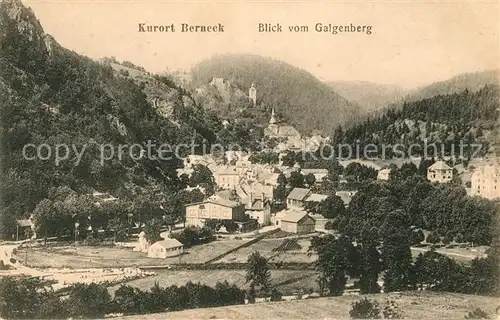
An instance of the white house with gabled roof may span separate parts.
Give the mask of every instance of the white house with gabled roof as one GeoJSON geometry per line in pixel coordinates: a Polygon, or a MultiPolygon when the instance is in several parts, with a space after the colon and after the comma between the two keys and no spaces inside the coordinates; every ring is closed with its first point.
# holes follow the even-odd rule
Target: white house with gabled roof
{"type": "Polygon", "coordinates": [[[439,160],[429,167],[427,171],[427,178],[430,182],[445,183],[451,182],[453,178],[453,168],[447,165],[444,161],[440,160],[439,160]]]}

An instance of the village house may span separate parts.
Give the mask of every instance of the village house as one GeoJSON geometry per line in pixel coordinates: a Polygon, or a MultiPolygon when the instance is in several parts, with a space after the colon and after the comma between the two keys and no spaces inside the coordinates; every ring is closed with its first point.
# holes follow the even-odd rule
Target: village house
{"type": "Polygon", "coordinates": [[[271,201],[264,197],[260,197],[254,198],[253,194],[250,194],[245,210],[245,213],[249,215],[253,219],[257,220],[258,226],[261,227],[269,225],[271,222],[271,201]]]}
{"type": "Polygon", "coordinates": [[[238,185],[242,192],[243,190],[243,194],[238,193],[242,197],[242,201],[245,201],[245,197],[246,198],[251,194],[257,195],[258,196],[263,195],[263,197],[268,199],[272,201],[274,198],[274,190],[273,186],[269,185],[265,185],[257,181],[247,180],[238,185]]]}
{"type": "Polygon", "coordinates": [[[241,221],[245,219],[245,208],[243,203],[222,199],[208,199],[201,202],[186,205],[186,225],[192,225],[200,227],[204,225],[205,220],[212,219],[226,220],[241,221]]]}
{"type": "Polygon", "coordinates": [[[307,212],[303,211],[291,211],[283,217],[281,219],[279,226],[282,231],[299,234],[304,234],[311,233],[315,232],[315,220],[309,216],[307,212]]]}
{"type": "Polygon", "coordinates": [[[239,174],[244,173],[247,171],[252,170],[252,166],[253,166],[252,162],[248,160],[248,157],[244,157],[246,158],[240,158],[235,162],[236,170],[239,174]]]}
{"type": "Polygon", "coordinates": [[[429,167],[427,171],[427,179],[431,182],[443,183],[447,183],[451,181],[453,178],[453,168],[447,165],[444,161],[440,160],[439,160],[429,167]]]}
{"type": "Polygon", "coordinates": [[[229,150],[225,152],[225,154],[227,162],[231,163],[233,161],[243,160],[247,160],[249,156],[245,151],[233,150],[229,150]]]}
{"type": "Polygon", "coordinates": [[[383,168],[385,169],[382,169],[378,172],[377,179],[383,181],[388,181],[389,179],[390,171],[392,171],[388,168],[383,168]]]}
{"type": "Polygon", "coordinates": [[[476,195],[482,197],[492,200],[493,199],[500,198],[500,167],[497,165],[490,164],[485,166],[480,167],[474,170],[471,180],[471,191],[472,195],[476,195]]]}
{"type": "Polygon", "coordinates": [[[352,199],[357,192],[358,191],[337,191],[335,194],[335,195],[340,197],[341,198],[343,202],[345,207],[348,208],[352,199]]]}
{"type": "Polygon", "coordinates": [[[273,173],[267,177],[264,181],[265,184],[273,187],[277,187],[278,185],[278,179],[280,175],[280,173],[273,173]]]}
{"type": "Polygon", "coordinates": [[[305,199],[311,194],[311,190],[310,189],[302,188],[294,188],[286,198],[287,208],[300,208],[304,207],[305,199]]]}
{"type": "Polygon", "coordinates": [[[18,241],[21,239],[25,239],[29,237],[29,238],[34,239],[36,238],[36,231],[35,224],[33,220],[33,216],[30,216],[29,219],[21,219],[16,221],[16,241],[18,241]]]}
{"type": "Polygon", "coordinates": [[[291,176],[292,172],[301,172],[301,168],[299,164],[297,163],[295,163],[293,167],[284,167],[282,171],[282,172],[287,179],[291,176]]]}
{"type": "Polygon", "coordinates": [[[231,189],[238,185],[240,182],[240,175],[236,170],[234,166],[221,166],[215,171],[214,178],[216,183],[219,188],[227,189],[231,189]]]}
{"type": "Polygon", "coordinates": [[[149,258],[161,258],[165,259],[165,258],[178,256],[183,253],[183,244],[175,239],[163,239],[165,240],[158,241],[153,244],[149,246],[147,250],[149,258]]]}
{"type": "Polygon", "coordinates": [[[299,209],[304,207],[306,202],[320,202],[326,199],[328,195],[324,195],[313,193],[310,189],[304,188],[294,188],[286,198],[287,208],[292,209],[299,209]]]}
{"type": "Polygon", "coordinates": [[[326,195],[314,193],[311,193],[305,200],[305,202],[319,202],[317,203],[324,201],[328,196],[326,195]]]}
{"type": "Polygon", "coordinates": [[[265,192],[256,193],[252,192],[246,193],[240,186],[232,190],[223,190],[218,192],[208,199],[215,200],[220,199],[243,203],[245,207],[245,212],[251,219],[255,219],[257,221],[259,228],[271,224],[271,205],[272,197],[268,197],[265,192]]]}
{"type": "Polygon", "coordinates": [[[297,209],[284,209],[286,210],[282,210],[271,215],[271,224],[279,228],[281,224],[281,220],[289,213],[293,211],[303,211],[305,210],[297,209]]]}
{"type": "Polygon", "coordinates": [[[321,182],[325,176],[326,177],[328,174],[328,170],[326,169],[313,168],[309,168],[309,169],[304,168],[300,170],[301,174],[305,176],[309,174],[313,174],[316,180],[316,182],[321,182]]]}

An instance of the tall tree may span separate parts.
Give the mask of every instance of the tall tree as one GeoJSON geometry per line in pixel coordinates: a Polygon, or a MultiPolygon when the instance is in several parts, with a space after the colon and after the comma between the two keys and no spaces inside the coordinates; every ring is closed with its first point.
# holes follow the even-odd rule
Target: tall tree
{"type": "Polygon", "coordinates": [[[264,294],[268,293],[270,286],[270,281],[271,275],[267,261],[268,260],[257,251],[250,254],[247,260],[247,269],[245,279],[246,283],[250,283],[250,288],[254,290],[258,287],[260,287],[260,289],[264,294]]]}

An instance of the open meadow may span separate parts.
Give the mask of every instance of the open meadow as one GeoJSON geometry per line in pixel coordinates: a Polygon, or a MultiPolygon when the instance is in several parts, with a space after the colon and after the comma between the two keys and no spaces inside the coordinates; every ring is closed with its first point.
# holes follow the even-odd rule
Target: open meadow
{"type": "Polygon", "coordinates": [[[57,245],[44,247],[46,246],[29,247],[18,249],[16,255],[23,263],[30,267],[41,268],[94,268],[127,267],[152,266],[166,265],[178,263],[203,263],[223,253],[248,241],[249,240],[218,240],[207,244],[194,246],[185,250],[185,253],[181,256],[163,259],[148,258],[147,253],[135,252],[130,248],[98,246],[61,246],[57,245]]]}
{"type": "MultiPolygon", "coordinates": [[[[141,319],[147,319],[151,320],[168,318],[181,320],[198,319],[225,319],[229,320],[244,319],[341,319],[350,319],[349,312],[352,303],[363,298],[361,296],[349,296],[334,297],[278,302],[260,303],[249,305],[241,305],[180,311],[178,312],[160,313],[147,315],[127,316],[121,318],[126,320],[141,319]]],[[[448,319],[452,320],[463,319],[469,312],[476,308],[480,308],[488,313],[493,320],[498,317],[495,310],[500,304],[497,298],[459,294],[447,293],[417,292],[406,292],[401,294],[396,293],[367,295],[362,296],[383,304],[388,299],[395,301],[405,319],[416,319],[437,320],[448,319]]]]}
{"type": "MultiPolygon", "coordinates": [[[[157,275],[130,281],[126,284],[145,290],[149,289],[157,282],[163,287],[174,285],[183,285],[190,281],[194,282],[198,282],[213,286],[219,281],[227,281],[235,284],[241,288],[247,289],[245,282],[246,270],[154,270],[157,275]]],[[[317,273],[313,270],[271,270],[271,283],[284,294],[293,294],[300,290],[306,293],[311,289],[317,292],[319,289],[316,280],[317,273]]],[[[110,291],[113,292],[121,286],[119,285],[110,287],[110,291]]]]}
{"type": "Polygon", "coordinates": [[[306,238],[304,239],[297,239],[298,247],[291,247],[286,245],[286,243],[291,241],[291,238],[266,238],[247,247],[241,248],[237,251],[233,252],[218,260],[214,263],[243,263],[247,261],[247,258],[252,252],[257,251],[265,257],[269,259],[269,262],[283,262],[312,263],[317,259],[315,253],[309,256],[307,252],[310,245],[310,240],[306,238]]]}

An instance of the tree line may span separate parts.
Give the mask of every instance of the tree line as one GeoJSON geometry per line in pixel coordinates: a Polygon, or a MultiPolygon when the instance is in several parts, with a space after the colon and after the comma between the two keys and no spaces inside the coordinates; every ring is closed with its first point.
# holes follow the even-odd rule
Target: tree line
{"type": "Polygon", "coordinates": [[[343,234],[338,237],[331,235],[313,238],[309,250],[317,254],[318,258],[315,264],[318,275],[318,281],[321,295],[339,296],[344,293],[346,285],[348,279],[354,279],[354,288],[359,289],[361,294],[385,292],[419,290],[500,296],[499,275],[498,265],[500,257],[498,247],[493,247],[486,258],[474,258],[470,264],[461,264],[433,250],[422,253],[413,261],[407,232],[402,232],[400,221],[394,220],[395,227],[386,225],[383,240],[379,242],[369,235],[354,244],[353,239],[343,234]],[[383,286],[379,285],[379,280],[383,280],[383,286]]]}
{"type": "Polygon", "coordinates": [[[138,288],[127,285],[123,285],[117,289],[112,299],[106,285],[93,283],[89,284],[78,283],[73,285],[61,292],[55,291],[42,281],[37,278],[30,278],[14,279],[10,277],[3,277],[0,281],[0,315],[5,319],[66,319],[71,317],[82,318],[101,318],[110,313],[135,314],[144,314],[157,312],[176,311],[186,309],[232,305],[245,303],[245,291],[226,281],[217,283],[213,288],[203,284],[190,282],[182,286],[160,287],[157,282],[150,290],[144,291],[138,288]]]}

